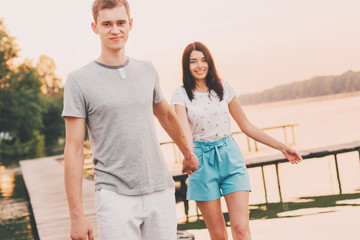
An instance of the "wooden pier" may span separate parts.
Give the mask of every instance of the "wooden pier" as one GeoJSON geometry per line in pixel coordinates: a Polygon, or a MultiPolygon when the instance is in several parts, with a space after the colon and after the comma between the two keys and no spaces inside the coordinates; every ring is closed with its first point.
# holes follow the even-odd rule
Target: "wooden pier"
{"type": "MultiPolygon", "coordinates": [[[[63,156],[53,157],[21,161],[20,164],[22,170],[23,176],[29,196],[39,236],[41,240],[65,240],[70,238],[70,226],[69,213],[65,191],[64,180],[64,168],[62,163],[57,160],[63,156]]],[[[83,206],[85,215],[89,221],[94,231],[94,234],[97,235],[97,225],[95,212],[94,193],[95,189],[93,181],[85,178],[83,180],[83,206]]]]}
{"type": "MultiPolygon", "coordinates": [[[[21,161],[20,164],[23,174],[24,179],[29,195],[40,239],[43,240],[60,240],[69,239],[70,226],[68,209],[64,184],[64,173],[63,164],[57,160],[63,156],[52,157],[21,161]]],[[[313,149],[300,152],[304,159],[316,158],[333,155],[336,167],[340,195],[341,193],[341,182],[339,174],[337,155],[343,153],[357,151],[360,158],[360,141],[344,144],[313,149]]],[[[90,223],[94,231],[97,236],[97,227],[94,203],[94,181],[84,178],[83,183],[83,202],[84,212],[90,223]]],[[[262,167],[266,165],[275,165],[277,170],[277,165],[287,161],[280,153],[276,155],[252,158],[246,161],[248,168],[257,167],[262,167]]],[[[181,182],[182,191],[186,190],[186,174],[182,174],[180,170],[172,172],[174,180],[181,182]]],[[[281,200],[281,190],[278,170],[277,176],[280,198],[281,200]]],[[[264,187],[266,193],[266,185],[264,180],[264,187]]]]}

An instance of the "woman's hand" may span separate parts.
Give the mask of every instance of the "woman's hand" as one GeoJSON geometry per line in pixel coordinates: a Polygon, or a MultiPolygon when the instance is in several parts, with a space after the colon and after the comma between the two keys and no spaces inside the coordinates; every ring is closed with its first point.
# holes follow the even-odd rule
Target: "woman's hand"
{"type": "Polygon", "coordinates": [[[284,147],[286,148],[280,151],[283,153],[283,154],[288,160],[289,161],[293,164],[297,164],[298,163],[302,160],[303,160],[301,156],[302,155],[300,155],[294,150],[288,147],[284,147]]]}

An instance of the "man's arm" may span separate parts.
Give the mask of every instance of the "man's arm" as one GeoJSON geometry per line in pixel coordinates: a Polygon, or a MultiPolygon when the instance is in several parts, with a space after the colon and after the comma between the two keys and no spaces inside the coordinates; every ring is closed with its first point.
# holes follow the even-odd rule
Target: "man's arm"
{"type": "Polygon", "coordinates": [[[82,190],[83,174],[84,152],[85,123],[85,119],[81,118],[65,117],[66,140],[64,154],[64,176],[66,193],[70,212],[71,228],[71,239],[92,240],[94,239],[92,228],[85,217],[82,205],[82,190]]]}
{"type": "Polygon", "coordinates": [[[182,153],[184,157],[183,164],[183,170],[181,171],[191,174],[197,169],[199,165],[198,161],[196,157],[193,153],[191,148],[191,144],[189,143],[187,138],[175,113],[170,107],[165,99],[158,103],[153,105],[153,110],[154,114],[158,119],[161,125],[168,134],[179,148],[182,153]]]}

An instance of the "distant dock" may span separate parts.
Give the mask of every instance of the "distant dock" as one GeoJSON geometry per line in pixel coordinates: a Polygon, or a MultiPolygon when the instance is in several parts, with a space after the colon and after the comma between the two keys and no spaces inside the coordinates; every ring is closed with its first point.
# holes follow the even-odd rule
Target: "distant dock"
{"type": "MultiPolygon", "coordinates": [[[[69,239],[70,225],[69,215],[64,184],[64,170],[62,162],[58,161],[62,156],[49,157],[31,160],[24,160],[20,162],[24,180],[28,191],[40,239],[43,240],[58,240],[69,239]]],[[[360,158],[360,141],[314,149],[299,152],[305,159],[316,158],[333,155],[336,166],[338,180],[339,192],[341,195],[341,181],[338,168],[337,155],[343,153],[357,151],[360,158]]],[[[97,226],[94,202],[94,181],[84,178],[83,183],[83,202],[84,212],[90,223],[94,231],[97,236],[97,226]]],[[[287,161],[280,153],[276,155],[252,158],[247,163],[248,168],[257,167],[262,167],[266,165],[275,165],[278,170],[277,165],[287,161]]],[[[187,188],[185,182],[187,175],[178,170],[172,172],[174,180],[182,182],[181,187],[183,191],[187,188]]],[[[280,198],[281,200],[281,188],[279,180],[279,174],[277,170],[277,176],[280,198]]],[[[265,193],[266,195],[266,184],[264,179],[264,183],[265,193]]]]}

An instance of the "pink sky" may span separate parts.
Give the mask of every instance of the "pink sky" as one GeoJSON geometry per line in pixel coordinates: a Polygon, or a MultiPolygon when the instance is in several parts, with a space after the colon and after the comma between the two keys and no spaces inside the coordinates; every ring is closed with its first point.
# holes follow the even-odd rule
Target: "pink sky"
{"type": "MultiPolygon", "coordinates": [[[[262,0],[254,1],[236,0],[218,1],[210,0],[184,1],[166,0],[130,0],[134,27],[127,46],[127,55],[138,58],[151,60],[159,71],[162,87],[166,97],[169,98],[173,89],[181,84],[181,55],[184,48],[189,42],[200,41],[206,44],[213,54],[220,75],[234,86],[239,94],[260,91],[281,84],[308,79],[318,75],[337,75],[349,70],[360,71],[360,22],[358,16],[360,0],[296,0],[292,1],[280,0],[262,0]]],[[[91,0],[61,1],[35,0],[31,1],[22,0],[15,1],[0,0],[0,18],[5,18],[5,23],[12,36],[16,37],[17,42],[22,50],[20,54],[22,58],[29,58],[36,61],[41,54],[45,54],[54,59],[57,65],[57,74],[65,80],[69,72],[84,65],[98,56],[100,47],[99,40],[90,27],[91,20],[91,0]]]]}

